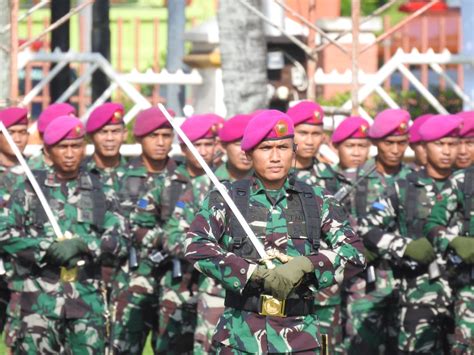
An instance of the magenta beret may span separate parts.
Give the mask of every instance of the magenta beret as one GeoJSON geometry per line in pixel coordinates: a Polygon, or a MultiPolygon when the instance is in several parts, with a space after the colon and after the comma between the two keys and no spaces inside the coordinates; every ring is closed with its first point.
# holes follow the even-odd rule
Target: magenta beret
{"type": "Polygon", "coordinates": [[[24,108],[16,107],[11,107],[0,111],[0,122],[1,120],[6,128],[15,125],[28,125],[28,110],[24,108]]]}
{"type": "Polygon", "coordinates": [[[435,116],[432,114],[425,114],[415,119],[409,130],[409,142],[412,143],[417,143],[421,141],[421,137],[419,133],[419,129],[429,118],[435,116]]]}
{"type": "Polygon", "coordinates": [[[426,120],[419,128],[420,140],[426,142],[433,141],[441,139],[445,137],[459,137],[462,119],[454,115],[434,115],[426,120]]]}
{"type": "MultiPolygon", "coordinates": [[[[171,125],[158,107],[151,107],[147,109],[142,111],[138,115],[134,125],[133,132],[135,136],[140,137],[144,136],[160,128],[171,128],[171,125]]],[[[168,110],[171,116],[174,117],[174,111],[168,110]]]]}
{"type": "Polygon", "coordinates": [[[231,142],[241,140],[243,136],[246,127],[248,123],[253,117],[253,115],[241,114],[233,117],[224,123],[222,128],[219,132],[219,137],[222,142],[231,142]]]}
{"type": "Polygon", "coordinates": [[[334,131],[331,139],[333,143],[339,143],[347,139],[354,138],[367,138],[368,136],[369,123],[364,119],[360,117],[356,116],[352,116],[343,120],[339,125],[334,131]]]}
{"type": "Polygon", "coordinates": [[[245,129],[241,145],[241,149],[245,151],[249,151],[265,140],[283,139],[295,136],[294,135],[294,126],[291,118],[286,114],[277,110],[265,110],[256,115],[250,120],[245,129]]]}
{"type": "Polygon", "coordinates": [[[70,139],[76,139],[81,138],[85,135],[85,131],[84,126],[80,120],[76,117],[70,116],[60,116],[51,122],[46,128],[44,135],[44,144],[48,146],[54,145],[63,140],[70,139]]]}
{"type": "Polygon", "coordinates": [[[456,116],[460,117],[463,121],[463,123],[462,128],[460,133],[460,137],[465,138],[467,138],[474,137],[474,111],[465,111],[457,114],[456,116]]]}
{"type": "Polygon", "coordinates": [[[311,101],[302,101],[287,110],[287,115],[292,119],[294,126],[301,124],[323,125],[324,112],[320,105],[311,101]]]}
{"type": "MultiPolygon", "coordinates": [[[[197,141],[197,140],[205,138],[215,138],[217,134],[217,125],[216,120],[212,119],[209,115],[196,115],[192,116],[185,120],[181,126],[182,131],[184,132],[191,142],[197,141]]],[[[180,137],[180,142],[182,142],[180,137]]]]}
{"type": "Polygon", "coordinates": [[[375,118],[373,123],[369,130],[369,137],[374,139],[378,139],[383,138],[389,136],[394,136],[407,135],[409,126],[410,114],[406,110],[398,109],[386,109],[378,114],[375,118]]]}
{"type": "Polygon", "coordinates": [[[68,115],[75,116],[77,110],[73,106],[67,103],[57,103],[49,106],[44,110],[41,113],[37,121],[37,127],[39,132],[43,134],[48,124],[56,118],[62,116],[66,116],[68,115]]]}
{"type": "Polygon", "coordinates": [[[111,124],[122,124],[123,122],[124,109],[122,105],[118,103],[106,103],[94,109],[90,115],[86,125],[86,129],[87,133],[93,133],[106,125],[111,124]]]}

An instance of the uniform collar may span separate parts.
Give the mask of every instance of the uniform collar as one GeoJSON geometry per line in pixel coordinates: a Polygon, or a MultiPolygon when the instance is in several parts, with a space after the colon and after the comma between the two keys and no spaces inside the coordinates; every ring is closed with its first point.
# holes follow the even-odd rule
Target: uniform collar
{"type": "MultiPolygon", "coordinates": [[[[251,179],[251,194],[254,195],[261,194],[266,192],[266,189],[263,184],[261,180],[254,174],[250,179],[251,179]]],[[[286,191],[291,190],[295,190],[296,192],[295,187],[289,185],[288,177],[284,183],[284,184],[282,188],[286,191]]]]}

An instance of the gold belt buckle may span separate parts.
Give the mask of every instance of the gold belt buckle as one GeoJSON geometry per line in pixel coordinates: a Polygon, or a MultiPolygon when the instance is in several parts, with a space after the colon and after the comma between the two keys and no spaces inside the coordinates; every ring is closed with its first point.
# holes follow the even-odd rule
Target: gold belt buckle
{"type": "Polygon", "coordinates": [[[60,277],[62,282],[75,282],[77,279],[78,272],[78,268],[76,267],[75,267],[68,269],[65,267],[60,267],[60,277]]]}
{"type": "Polygon", "coordinates": [[[260,315],[271,316],[282,317],[286,317],[285,310],[285,300],[281,300],[277,299],[272,296],[268,295],[260,295],[261,308],[260,315]]]}

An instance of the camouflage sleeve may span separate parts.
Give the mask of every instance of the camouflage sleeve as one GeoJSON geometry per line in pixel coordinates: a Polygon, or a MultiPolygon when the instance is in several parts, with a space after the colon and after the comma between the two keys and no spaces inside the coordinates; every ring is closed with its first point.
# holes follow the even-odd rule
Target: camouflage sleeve
{"type": "Polygon", "coordinates": [[[461,230],[457,224],[451,225],[451,223],[457,211],[461,209],[460,201],[463,201],[463,195],[461,189],[457,188],[457,184],[453,183],[452,186],[444,190],[441,195],[442,199],[436,202],[432,208],[430,214],[424,227],[424,233],[438,251],[442,252],[446,251],[450,242],[460,234],[461,230]]]}
{"type": "Polygon", "coordinates": [[[319,250],[318,254],[309,256],[315,268],[315,276],[319,283],[319,289],[328,287],[336,283],[340,284],[351,277],[360,272],[365,268],[365,259],[363,253],[363,244],[350,225],[343,208],[332,195],[325,193],[321,193],[316,190],[316,195],[322,198],[321,226],[322,232],[322,237],[328,248],[319,250]]]}
{"type": "Polygon", "coordinates": [[[162,243],[163,230],[160,217],[161,215],[161,195],[162,187],[158,186],[147,192],[143,197],[141,197],[138,201],[136,206],[130,217],[133,236],[133,244],[140,249],[140,253],[142,257],[146,256],[154,249],[161,247],[162,243]]]}
{"type": "Polygon", "coordinates": [[[185,257],[202,273],[220,282],[225,289],[234,292],[242,293],[257,265],[250,262],[226,250],[229,246],[230,240],[226,239],[224,234],[228,233],[228,228],[226,222],[226,210],[224,202],[220,196],[216,191],[212,191],[204,200],[199,211],[196,216],[189,229],[185,243],[185,257]],[[218,198],[214,198],[217,194],[218,198]]]}
{"type": "Polygon", "coordinates": [[[360,234],[366,247],[370,250],[376,252],[379,256],[393,258],[397,260],[403,258],[406,247],[411,240],[402,236],[397,228],[397,219],[400,215],[399,206],[399,197],[401,193],[399,184],[395,184],[394,188],[389,188],[382,198],[372,204],[369,211],[366,215],[359,219],[359,227],[358,231],[360,234]]]}
{"type": "Polygon", "coordinates": [[[9,254],[21,263],[29,265],[35,264],[39,266],[44,265],[43,259],[49,247],[55,240],[54,232],[49,224],[44,226],[44,232],[40,235],[33,235],[27,231],[30,224],[26,217],[26,212],[31,203],[24,184],[20,184],[17,189],[13,192],[7,207],[8,213],[2,216],[0,227],[0,243],[2,251],[9,254]]]}
{"type": "Polygon", "coordinates": [[[165,237],[163,241],[163,246],[171,255],[180,256],[184,256],[184,245],[187,233],[197,211],[194,202],[194,196],[193,187],[189,186],[181,195],[176,204],[170,218],[164,227],[164,231],[165,237]]]}

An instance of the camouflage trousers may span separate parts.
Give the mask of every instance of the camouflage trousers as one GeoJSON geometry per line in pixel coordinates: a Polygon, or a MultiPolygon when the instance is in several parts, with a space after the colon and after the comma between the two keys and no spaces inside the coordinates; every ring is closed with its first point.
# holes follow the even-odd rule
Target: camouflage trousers
{"type": "Polygon", "coordinates": [[[192,280],[192,272],[183,272],[182,278],[176,279],[172,279],[171,272],[163,277],[160,289],[159,306],[159,330],[155,346],[155,354],[191,353],[193,350],[193,342],[196,325],[197,285],[192,280]]]}
{"type": "Polygon", "coordinates": [[[14,353],[19,354],[55,354],[60,353],[80,355],[97,354],[103,354],[105,351],[105,322],[103,317],[95,318],[69,319],[51,319],[36,313],[22,315],[21,327],[18,334],[18,345],[14,353]]]}
{"type": "Polygon", "coordinates": [[[341,317],[341,305],[328,305],[326,306],[316,306],[316,310],[315,313],[318,317],[319,321],[319,330],[321,334],[325,334],[328,336],[329,354],[344,354],[342,343],[343,343],[343,337],[341,317]]]}
{"type": "Polygon", "coordinates": [[[158,327],[158,299],[157,294],[135,293],[126,288],[113,300],[111,310],[112,317],[111,332],[111,343],[114,350],[114,354],[141,354],[145,345],[148,336],[151,331],[152,337],[152,344],[155,344],[158,327]]]}
{"type": "Polygon", "coordinates": [[[452,350],[452,354],[474,354],[474,283],[471,281],[469,285],[455,290],[455,296],[454,313],[455,329],[454,342],[452,350]]]}
{"type": "Polygon", "coordinates": [[[7,318],[7,310],[10,297],[10,291],[8,287],[8,285],[5,279],[5,276],[1,276],[0,279],[0,332],[1,334],[4,330],[7,318]]]}
{"type": "MultiPolygon", "coordinates": [[[[216,349],[213,353],[221,355],[236,355],[255,354],[255,352],[246,352],[239,349],[237,349],[225,346],[221,344],[213,345],[216,349]]],[[[325,354],[321,354],[321,350],[319,349],[315,349],[313,350],[308,350],[297,352],[291,352],[291,354],[306,355],[319,355],[319,354],[323,355],[325,354]]],[[[268,353],[271,354],[280,354],[282,355],[287,353],[268,353]]]]}
{"type": "Polygon", "coordinates": [[[195,355],[200,354],[206,354],[211,351],[212,341],[212,337],[217,324],[224,310],[224,298],[206,293],[207,292],[200,292],[197,297],[197,313],[196,328],[194,336],[194,349],[193,351],[195,355]]]}
{"type": "Polygon", "coordinates": [[[7,315],[7,319],[5,327],[5,343],[7,347],[14,349],[16,345],[16,343],[18,336],[18,331],[21,325],[21,311],[20,300],[21,294],[18,292],[13,292],[12,290],[11,294],[10,301],[8,305],[7,315]]]}
{"type": "Polygon", "coordinates": [[[373,283],[367,283],[365,273],[350,280],[345,290],[346,316],[344,347],[348,354],[378,354],[383,351],[388,354],[396,352],[397,345],[398,323],[398,283],[393,276],[393,272],[389,268],[375,267],[376,281],[373,283]]]}

